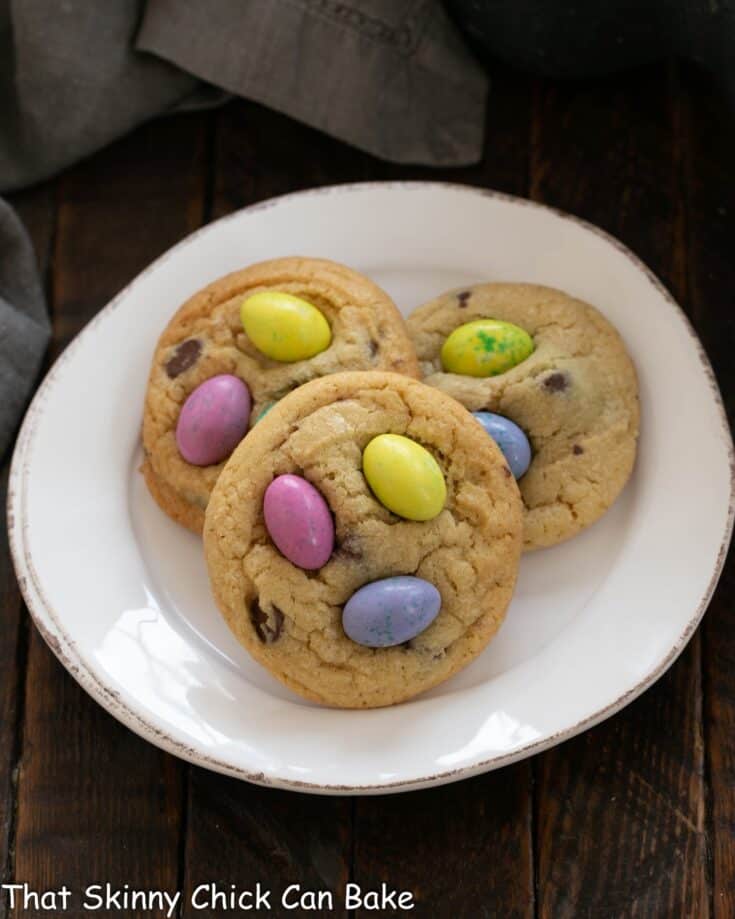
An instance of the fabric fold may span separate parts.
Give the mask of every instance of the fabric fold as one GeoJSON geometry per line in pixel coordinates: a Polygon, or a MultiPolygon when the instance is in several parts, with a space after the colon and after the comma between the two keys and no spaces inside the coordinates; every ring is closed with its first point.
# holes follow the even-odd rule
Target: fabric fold
{"type": "Polygon", "coordinates": [[[0,200],[0,456],[5,454],[31,391],[35,383],[50,336],[50,326],[32,244],[18,218],[6,202],[0,200]]]}
{"type": "Polygon", "coordinates": [[[481,155],[487,80],[438,0],[325,0],[167,0],[117,0],[113,3],[66,0],[50,16],[47,0],[0,0],[0,191],[9,191],[41,180],[107,144],[151,118],[179,110],[217,104],[232,94],[255,100],[384,159],[428,165],[457,166],[477,161],[481,155]]]}
{"type": "Polygon", "coordinates": [[[351,4],[326,0],[275,2],[271,0],[222,0],[213,6],[193,0],[158,0],[147,5],[135,45],[237,95],[253,99],[382,158],[390,161],[452,166],[474,163],[481,157],[487,77],[469,53],[437,0],[360,0],[351,4]]]}

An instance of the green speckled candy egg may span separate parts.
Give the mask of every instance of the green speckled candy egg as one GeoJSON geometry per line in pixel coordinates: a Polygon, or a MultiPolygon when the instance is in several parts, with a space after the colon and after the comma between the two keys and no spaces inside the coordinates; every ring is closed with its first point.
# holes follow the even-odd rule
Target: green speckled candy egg
{"type": "Polygon", "coordinates": [[[444,371],[475,377],[487,377],[503,373],[525,360],[534,350],[533,342],[529,334],[523,329],[511,323],[493,319],[479,319],[459,326],[448,336],[441,350],[441,360],[444,371]]]}

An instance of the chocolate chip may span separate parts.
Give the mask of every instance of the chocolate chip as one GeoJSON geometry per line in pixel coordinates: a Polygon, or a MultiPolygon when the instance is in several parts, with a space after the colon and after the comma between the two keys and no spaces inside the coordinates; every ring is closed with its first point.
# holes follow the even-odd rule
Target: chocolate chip
{"type": "Polygon", "coordinates": [[[166,363],[165,368],[167,375],[172,379],[178,376],[193,366],[200,356],[202,349],[202,343],[197,339],[189,339],[179,344],[172,355],[166,363]]]}
{"type": "Polygon", "coordinates": [[[543,385],[549,392],[561,392],[568,388],[569,382],[568,376],[564,373],[560,372],[555,372],[544,378],[543,385]]]}
{"type": "Polygon", "coordinates": [[[273,643],[278,640],[282,631],[284,620],[284,616],[282,612],[279,608],[274,606],[270,615],[262,609],[257,600],[255,600],[250,610],[250,618],[254,628],[260,640],[265,644],[273,643]]]}
{"type": "Polygon", "coordinates": [[[580,455],[584,453],[584,451],[583,447],[577,444],[574,444],[572,450],[573,454],[576,455],[580,455]]]}
{"type": "Polygon", "coordinates": [[[457,296],[458,304],[459,308],[463,308],[467,307],[469,300],[471,296],[471,291],[465,290],[458,293],[457,296]]]}
{"type": "Polygon", "coordinates": [[[262,609],[256,599],[250,609],[250,619],[261,641],[265,642],[266,638],[262,626],[268,622],[268,616],[262,609]]]}
{"type": "Polygon", "coordinates": [[[503,471],[507,478],[508,477],[512,477],[512,472],[508,466],[503,466],[503,471]]]}
{"type": "Polygon", "coordinates": [[[372,338],[369,343],[369,347],[370,357],[373,358],[376,356],[379,350],[379,344],[372,338]]]}
{"type": "Polygon", "coordinates": [[[360,544],[360,540],[353,536],[347,536],[338,546],[335,551],[336,555],[345,559],[358,560],[364,556],[360,544]]]}

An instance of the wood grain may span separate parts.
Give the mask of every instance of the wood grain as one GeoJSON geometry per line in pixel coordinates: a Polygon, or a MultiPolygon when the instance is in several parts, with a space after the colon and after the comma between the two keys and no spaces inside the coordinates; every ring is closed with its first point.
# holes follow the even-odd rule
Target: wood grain
{"type": "Polygon", "coordinates": [[[57,195],[57,182],[51,181],[12,195],[8,202],[13,206],[28,232],[34,247],[40,272],[46,288],[51,277],[53,244],[56,227],[57,195]]]}
{"type": "Polygon", "coordinates": [[[220,891],[229,892],[233,884],[238,891],[255,889],[257,884],[271,892],[270,904],[273,915],[346,916],[342,905],[342,892],[349,877],[352,827],[350,799],[304,795],[257,787],[192,767],[189,798],[184,917],[221,917],[222,911],[212,907],[211,892],[199,890],[199,903],[211,907],[197,910],[191,907],[191,898],[199,886],[215,884],[220,891]],[[286,910],[280,906],[281,897],[291,885],[299,885],[300,890],[289,892],[289,902],[297,902],[301,893],[308,891],[328,891],[334,894],[333,902],[306,912],[286,910]]]}
{"type": "MultiPolygon", "coordinates": [[[[18,787],[14,877],[40,890],[66,883],[77,894],[65,916],[82,916],[80,891],[90,882],[175,890],[178,885],[182,764],[146,743],[116,722],[82,691],[51,654],[36,629],[32,630],[25,678],[26,698],[18,787]]],[[[203,180],[206,120],[203,116],[189,116],[152,124],[64,175],[59,181],[59,202],[53,278],[54,355],[132,276],[201,221],[205,187],[203,180]]],[[[104,576],[104,572],[79,572],[80,576],[104,576]]]]}
{"type": "MultiPolygon", "coordinates": [[[[6,531],[3,526],[0,541],[0,626],[3,636],[0,646],[0,849],[1,883],[7,883],[13,874],[13,861],[11,853],[15,816],[15,771],[19,750],[19,722],[23,709],[23,676],[27,650],[26,617],[11,562],[6,531]]],[[[7,495],[8,463],[0,475],[0,500],[4,508],[7,495]]],[[[0,918],[7,916],[7,899],[4,893],[0,900],[0,918]]]]}
{"type": "MultiPolygon", "coordinates": [[[[14,855],[12,848],[15,830],[17,765],[20,752],[20,731],[24,708],[24,678],[28,647],[28,615],[23,605],[10,557],[7,532],[3,526],[0,541],[0,627],[3,636],[0,648],[0,883],[8,883],[12,877],[14,869],[14,855]]],[[[34,246],[42,278],[48,278],[50,255],[55,223],[55,186],[51,183],[47,183],[12,197],[11,202],[26,226],[34,246]]],[[[2,464],[0,475],[0,508],[6,505],[9,467],[12,452],[10,449],[2,464]]],[[[8,898],[4,891],[0,899],[0,919],[7,915],[8,898]]]]}
{"type": "MultiPolygon", "coordinates": [[[[537,837],[539,916],[557,918],[586,916],[707,917],[709,909],[706,863],[705,812],[699,641],[696,637],[669,673],[639,700],[606,723],[537,759],[537,837]]],[[[596,222],[624,240],[684,299],[683,242],[677,93],[673,74],[664,75],[658,70],[637,72],[626,79],[574,87],[547,84],[538,88],[531,176],[532,196],[596,222]]]]}
{"type": "MultiPolygon", "coordinates": [[[[469,919],[479,918],[525,919],[534,915],[534,884],[531,851],[530,769],[527,762],[456,784],[402,795],[358,799],[356,808],[354,881],[365,891],[379,889],[383,882],[391,888],[413,892],[416,905],[410,915],[418,917],[454,916],[469,919]]],[[[359,910],[357,916],[370,916],[370,911],[359,910]]]]}
{"type": "MultiPolygon", "coordinates": [[[[731,423],[735,420],[735,368],[732,357],[735,346],[735,264],[733,257],[735,198],[732,171],[735,154],[735,123],[730,103],[706,77],[689,68],[685,72],[682,127],[688,142],[685,173],[690,314],[709,354],[722,389],[731,423]]],[[[735,561],[732,551],[703,624],[703,656],[705,699],[705,735],[710,788],[713,873],[713,912],[717,919],[730,919],[735,913],[735,605],[735,561]]]]}
{"type": "Polygon", "coordinates": [[[248,205],[282,194],[322,185],[358,181],[368,177],[372,161],[370,157],[315,130],[255,103],[238,100],[230,103],[218,113],[215,136],[215,161],[212,216],[218,217],[248,205]]]}

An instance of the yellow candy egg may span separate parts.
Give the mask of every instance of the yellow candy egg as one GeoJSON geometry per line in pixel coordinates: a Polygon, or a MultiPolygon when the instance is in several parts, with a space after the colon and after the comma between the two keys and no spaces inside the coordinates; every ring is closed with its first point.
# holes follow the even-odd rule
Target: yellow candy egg
{"type": "Polygon", "coordinates": [[[426,521],[436,517],[443,508],[446,497],[446,484],[440,467],[429,451],[411,439],[401,435],[391,434],[381,434],[372,439],[363,451],[362,464],[364,475],[374,494],[383,505],[394,513],[409,520],[426,521]]]}
{"type": "Polygon", "coordinates": [[[331,332],[328,322],[320,310],[306,300],[290,294],[273,290],[266,290],[251,295],[242,302],[240,313],[244,331],[255,347],[266,356],[279,362],[294,362],[310,358],[325,350],[331,342],[331,332]]]}
{"type": "Polygon", "coordinates": [[[488,377],[503,373],[525,360],[534,350],[533,342],[529,334],[523,329],[511,323],[493,319],[479,319],[459,326],[447,337],[441,350],[441,360],[444,371],[475,377],[488,377]]]}

